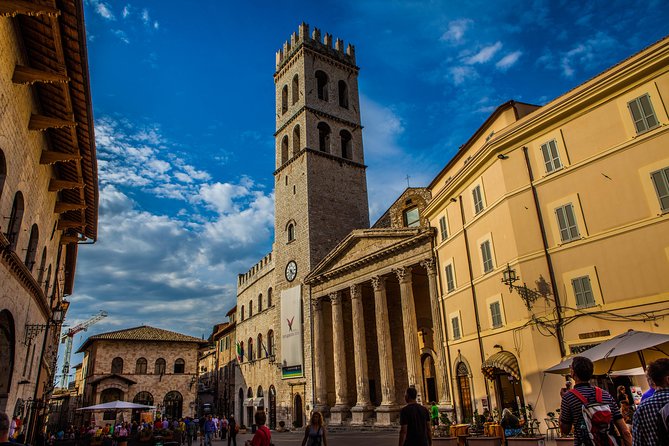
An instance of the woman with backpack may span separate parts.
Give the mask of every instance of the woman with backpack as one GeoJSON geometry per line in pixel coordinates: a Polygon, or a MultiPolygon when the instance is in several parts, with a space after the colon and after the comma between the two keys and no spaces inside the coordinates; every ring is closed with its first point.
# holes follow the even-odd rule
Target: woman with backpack
{"type": "Polygon", "coordinates": [[[326,430],[323,424],[323,418],[320,412],[314,411],[311,417],[310,424],[306,428],[304,437],[301,446],[327,446],[326,430]]]}

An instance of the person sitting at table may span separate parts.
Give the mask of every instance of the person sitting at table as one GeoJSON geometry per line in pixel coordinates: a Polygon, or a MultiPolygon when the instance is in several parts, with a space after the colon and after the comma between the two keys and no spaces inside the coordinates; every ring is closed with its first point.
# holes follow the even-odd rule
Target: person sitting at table
{"type": "Polygon", "coordinates": [[[508,408],[505,408],[502,413],[502,416],[500,424],[504,430],[505,437],[511,437],[519,435],[521,433],[520,422],[519,418],[514,415],[508,408]]]}

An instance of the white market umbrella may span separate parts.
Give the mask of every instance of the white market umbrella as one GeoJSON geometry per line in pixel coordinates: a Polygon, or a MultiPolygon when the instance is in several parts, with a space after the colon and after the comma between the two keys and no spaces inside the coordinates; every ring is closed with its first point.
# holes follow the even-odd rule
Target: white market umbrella
{"type": "Polygon", "coordinates": [[[154,409],[155,406],[146,405],[133,403],[124,401],[114,401],[112,402],[104,403],[96,405],[84,407],[76,410],[83,411],[94,411],[99,410],[103,411],[108,410],[115,410],[138,409],[154,409]]]}
{"type": "MultiPolygon", "coordinates": [[[[645,371],[646,363],[659,358],[669,357],[669,334],[663,334],[640,331],[630,330],[574,356],[583,356],[593,361],[595,367],[594,374],[599,375],[607,374],[615,370],[628,370],[641,366],[645,371]]],[[[573,356],[544,371],[548,373],[567,374],[572,361],[573,356]]]]}

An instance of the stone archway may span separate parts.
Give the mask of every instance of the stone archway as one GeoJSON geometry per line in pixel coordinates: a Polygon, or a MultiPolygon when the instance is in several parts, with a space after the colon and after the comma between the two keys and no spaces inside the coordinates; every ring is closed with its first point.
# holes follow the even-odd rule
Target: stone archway
{"type": "Polygon", "coordinates": [[[15,334],[14,321],[11,313],[7,310],[0,311],[0,411],[7,412],[7,403],[12,381],[14,364],[15,346],[15,334]]]}
{"type": "Polygon", "coordinates": [[[438,401],[438,394],[435,365],[433,356],[429,353],[424,353],[421,357],[422,372],[423,378],[423,394],[426,402],[432,403],[438,401]]]}
{"type": "Polygon", "coordinates": [[[465,363],[460,361],[456,365],[455,370],[457,394],[460,404],[460,414],[461,418],[460,421],[466,423],[472,420],[473,416],[472,391],[470,376],[471,375],[468,367],[465,363]]]}
{"type": "Polygon", "coordinates": [[[172,420],[182,418],[183,398],[180,392],[176,391],[170,391],[165,395],[164,402],[164,416],[172,420]]]}

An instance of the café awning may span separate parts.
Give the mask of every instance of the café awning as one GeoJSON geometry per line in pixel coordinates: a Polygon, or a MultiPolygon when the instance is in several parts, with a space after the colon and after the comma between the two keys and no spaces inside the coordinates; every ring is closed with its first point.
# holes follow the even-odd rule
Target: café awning
{"type": "Polygon", "coordinates": [[[502,350],[490,356],[482,365],[482,371],[484,375],[487,378],[492,380],[496,374],[503,373],[507,373],[512,376],[516,380],[520,380],[520,373],[517,358],[511,352],[502,350]]]}

